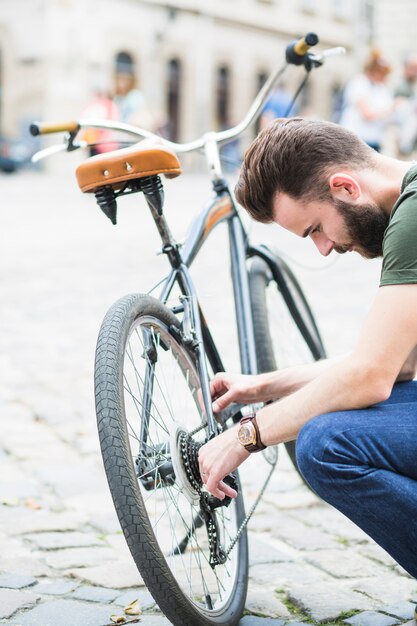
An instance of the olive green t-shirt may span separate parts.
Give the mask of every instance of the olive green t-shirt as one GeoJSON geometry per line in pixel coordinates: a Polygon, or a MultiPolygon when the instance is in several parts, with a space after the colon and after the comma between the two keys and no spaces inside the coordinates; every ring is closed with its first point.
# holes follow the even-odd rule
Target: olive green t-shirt
{"type": "Polygon", "coordinates": [[[417,283],[417,165],[413,165],[407,172],[402,183],[400,195],[392,210],[389,223],[384,235],[383,244],[383,262],[380,282],[380,286],[389,285],[417,283]]]}

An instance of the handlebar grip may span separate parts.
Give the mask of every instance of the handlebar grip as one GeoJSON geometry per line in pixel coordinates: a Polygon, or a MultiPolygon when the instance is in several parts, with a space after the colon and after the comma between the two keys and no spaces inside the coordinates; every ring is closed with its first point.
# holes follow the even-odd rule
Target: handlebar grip
{"type": "Polygon", "coordinates": [[[314,46],[320,41],[316,33],[310,32],[302,38],[294,41],[289,44],[286,49],[286,61],[291,64],[300,65],[304,63],[305,57],[310,47],[314,46]]]}
{"type": "Polygon", "coordinates": [[[80,126],[78,122],[74,121],[69,122],[55,123],[45,123],[35,122],[31,124],[29,129],[31,134],[34,136],[64,132],[76,133],[80,130],[80,126]]]}

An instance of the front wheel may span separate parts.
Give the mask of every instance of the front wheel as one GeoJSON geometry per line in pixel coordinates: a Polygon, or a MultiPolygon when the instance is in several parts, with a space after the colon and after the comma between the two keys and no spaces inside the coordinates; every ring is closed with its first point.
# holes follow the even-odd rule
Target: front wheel
{"type": "Polygon", "coordinates": [[[233,548],[226,554],[245,516],[241,491],[228,507],[219,506],[207,519],[202,509],[197,456],[199,447],[207,438],[204,415],[200,401],[200,385],[194,354],[183,344],[180,323],[170,310],[154,298],[144,295],[132,295],[121,299],[110,309],[102,325],[97,343],[95,382],[97,418],[100,442],[107,479],[122,529],[134,560],[149,590],[161,609],[173,624],[194,626],[215,624],[232,626],[238,623],[243,611],[247,588],[248,553],[246,532],[242,532],[233,548]],[[221,557],[217,564],[213,564],[213,554],[221,557]]]}
{"type": "MultiPolygon", "coordinates": [[[[255,257],[250,268],[249,279],[258,371],[262,373],[297,365],[305,364],[325,357],[325,351],[311,310],[298,282],[287,266],[282,262],[271,267],[263,259],[255,257]]],[[[296,452],[296,441],[285,442],[286,449],[297,471],[296,452]]]]}

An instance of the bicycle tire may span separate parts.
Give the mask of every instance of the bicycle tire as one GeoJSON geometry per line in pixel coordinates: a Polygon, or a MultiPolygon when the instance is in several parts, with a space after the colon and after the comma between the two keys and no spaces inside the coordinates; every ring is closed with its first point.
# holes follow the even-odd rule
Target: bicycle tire
{"type": "MultiPolygon", "coordinates": [[[[291,308],[287,304],[268,264],[262,258],[256,257],[252,261],[249,273],[250,295],[254,329],[258,372],[263,373],[294,365],[307,363],[326,356],[312,311],[304,294],[293,273],[286,270],[286,265],[280,264],[281,281],[283,280],[293,300],[291,308]],[[282,325],[279,329],[276,320],[271,323],[271,315],[280,316],[282,325]],[[301,326],[294,319],[294,309],[303,322],[301,326]]],[[[296,441],[285,442],[286,450],[294,466],[305,484],[304,478],[299,471],[296,458],[296,441]]]]}
{"type": "MultiPolygon", "coordinates": [[[[156,299],[148,295],[132,294],[115,303],[104,319],[97,342],[95,377],[96,409],[100,444],[107,478],[116,511],[132,556],[147,587],[162,611],[174,625],[206,626],[211,625],[234,625],[239,622],[246,598],[248,573],[248,551],[246,531],[242,533],[224,565],[209,567],[207,528],[203,525],[198,529],[197,515],[201,508],[184,495],[184,476],[177,462],[172,485],[162,472],[179,452],[177,431],[199,427],[203,420],[198,395],[199,383],[194,354],[182,343],[179,320],[169,309],[156,299]],[[179,548],[184,532],[190,531],[190,549],[180,555],[179,548]],[[143,460],[137,452],[146,439],[146,471],[142,466],[143,460]],[[146,490],[143,481],[154,480],[154,486],[146,490]]],[[[228,507],[216,509],[216,517],[222,537],[229,540],[239,527],[245,517],[242,493],[239,489],[239,495],[228,507]]],[[[205,440],[205,429],[201,429],[194,437],[205,440]]]]}

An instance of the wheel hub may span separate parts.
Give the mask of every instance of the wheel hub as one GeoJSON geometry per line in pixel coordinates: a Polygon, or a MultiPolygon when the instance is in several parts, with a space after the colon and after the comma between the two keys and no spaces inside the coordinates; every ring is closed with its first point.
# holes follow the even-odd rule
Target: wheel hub
{"type": "Polygon", "coordinates": [[[178,426],[171,438],[170,450],[171,454],[171,459],[175,474],[177,484],[186,498],[193,504],[198,504],[201,494],[202,480],[199,472],[198,453],[203,443],[194,441],[183,426],[178,426]]]}

